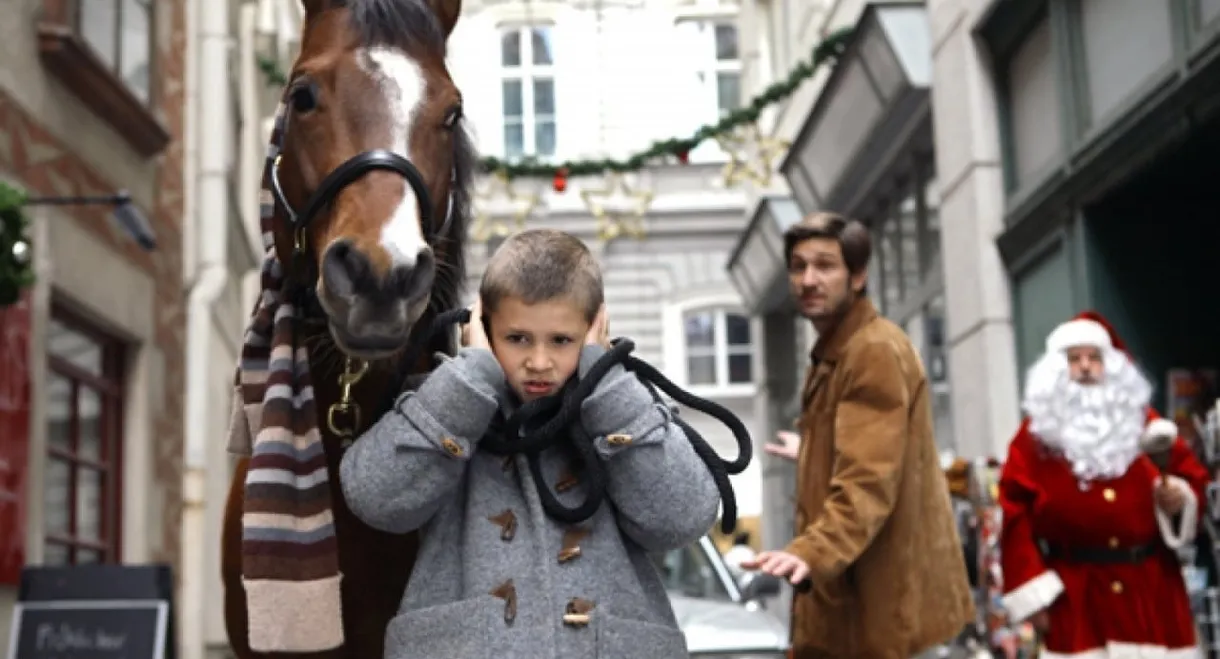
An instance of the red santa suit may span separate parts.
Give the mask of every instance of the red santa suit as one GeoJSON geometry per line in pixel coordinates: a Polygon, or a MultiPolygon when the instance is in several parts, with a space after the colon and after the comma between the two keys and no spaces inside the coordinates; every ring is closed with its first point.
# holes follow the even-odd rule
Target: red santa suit
{"type": "MultiPolygon", "coordinates": [[[[1049,621],[1043,658],[1104,659],[1137,658],[1181,659],[1201,657],[1180,563],[1173,550],[1194,541],[1209,474],[1178,435],[1176,425],[1146,407],[1152,388],[1142,380],[1112,328],[1091,312],[1059,327],[1048,340],[1040,402],[1028,381],[1024,408],[1028,415],[1011,443],[998,488],[1003,517],[1000,545],[1005,607],[1014,622],[1046,609],[1049,621]],[[1049,441],[1043,437],[1070,437],[1072,431],[1057,429],[1046,417],[1074,418],[1055,407],[1054,387],[1066,388],[1067,346],[1101,347],[1106,365],[1105,381],[1126,377],[1142,399],[1126,403],[1134,414],[1091,422],[1096,435],[1118,439],[1102,443],[1049,441]],[[1154,489],[1162,481],[1161,469],[1139,449],[1141,435],[1172,434],[1166,479],[1185,496],[1185,508],[1173,519],[1155,504],[1154,489]],[[1053,387],[1046,384],[1048,364],[1061,358],[1064,371],[1053,387]],[[1038,427],[1055,429],[1038,434],[1038,427]]],[[[1085,422],[1062,424],[1079,428],[1085,422]]],[[[1030,371],[1031,382],[1039,366],[1030,371]]]]}

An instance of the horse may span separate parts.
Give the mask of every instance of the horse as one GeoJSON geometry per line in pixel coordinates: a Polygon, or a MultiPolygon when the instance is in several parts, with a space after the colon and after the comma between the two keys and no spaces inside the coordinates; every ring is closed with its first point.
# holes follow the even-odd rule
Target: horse
{"type": "Polygon", "coordinates": [[[262,653],[251,650],[242,557],[243,485],[251,465],[248,456],[237,459],[226,504],[221,544],[225,623],[233,653],[240,659],[272,656],[357,659],[380,659],[386,626],[397,611],[419,546],[416,534],[398,536],[376,531],[355,518],[345,504],[338,479],[344,445],[377,420],[374,414],[393,401],[404,373],[427,374],[435,352],[454,353],[454,338],[427,331],[440,312],[458,307],[465,278],[464,245],[476,158],[463,121],[461,96],[445,65],[446,45],[461,11],[461,0],[302,0],[305,15],[299,51],[283,96],[282,132],[263,181],[272,183],[275,204],[270,211],[264,198],[264,234],[288,281],[299,283],[311,301],[303,305],[302,345],[309,347],[309,369],[327,470],[341,583],[342,645],[328,651],[262,653]]]}

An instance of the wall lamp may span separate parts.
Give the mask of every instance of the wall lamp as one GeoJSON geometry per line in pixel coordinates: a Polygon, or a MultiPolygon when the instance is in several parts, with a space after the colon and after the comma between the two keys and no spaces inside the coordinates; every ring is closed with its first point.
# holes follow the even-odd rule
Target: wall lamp
{"type": "Polygon", "coordinates": [[[24,205],[64,206],[81,205],[109,205],[114,207],[113,216],[124,231],[146,251],[153,251],[156,247],[156,238],[146,217],[133,202],[129,193],[125,190],[121,190],[112,195],[98,196],[42,197],[31,197],[26,199],[24,205]]]}

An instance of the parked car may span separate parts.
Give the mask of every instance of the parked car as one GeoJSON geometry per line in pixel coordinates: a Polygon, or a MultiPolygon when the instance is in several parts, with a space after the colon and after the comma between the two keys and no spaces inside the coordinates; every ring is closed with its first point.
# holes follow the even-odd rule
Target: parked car
{"type": "Polygon", "coordinates": [[[780,581],[766,575],[753,578],[743,588],[735,581],[717,548],[709,537],[705,536],[695,544],[660,555],[656,559],[680,627],[684,632],[691,657],[702,659],[785,659],[789,645],[787,627],[765,610],[761,602],[780,593],[780,581]]]}

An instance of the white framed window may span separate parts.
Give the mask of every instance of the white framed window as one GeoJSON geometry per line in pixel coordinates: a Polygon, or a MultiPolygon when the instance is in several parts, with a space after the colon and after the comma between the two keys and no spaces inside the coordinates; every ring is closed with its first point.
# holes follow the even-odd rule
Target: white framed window
{"type": "Polygon", "coordinates": [[[713,392],[721,394],[750,393],[754,388],[755,365],[753,330],[751,319],[733,308],[717,307],[699,307],[682,311],[682,358],[678,364],[681,380],[691,391],[713,392]]]}
{"type": "Polygon", "coordinates": [[[556,154],[556,117],[553,33],[551,25],[512,26],[501,29],[500,67],[504,156],[510,160],[530,156],[546,159],[556,154]]]}
{"type": "Polygon", "coordinates": [[[694,51],[695,72],[701,92],[701,104],[708,109],[708,121],[714,121],[727,114],[740,108],[742,104],[741,75],[742,68],[738,42],[738,29],[734,18],[687,19],[678,23],[679,29],[686,32],[687,42],[694,51]]]}

